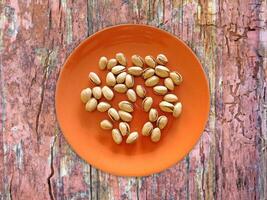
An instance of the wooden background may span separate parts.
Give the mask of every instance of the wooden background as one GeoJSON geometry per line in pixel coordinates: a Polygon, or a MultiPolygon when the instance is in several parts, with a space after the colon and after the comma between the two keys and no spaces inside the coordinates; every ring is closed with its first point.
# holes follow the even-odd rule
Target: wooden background
{"type": "Polygon", "coordinates": [[[267,126],[266,122],[267,112],[266,92],[267,34],[267,0],[261,0],[151,0],[140,0],[136,1],[122,0],[60,0],[0,0],[0,162],[0,199],[42,199],[141,199],[230,199],[267,199],[267,126]],[[73,49],[84,39],[93,33],[105,27],[124,23],[149,24],[166,30],[176,35],[187,43],[199,57],[209,78],[211,97],[211,110],[208,124],[200,141],[185,159],[171,168],[159,174],[141,178],[127,178],[112,176],[94,168],[79,158],[70,148],[59,129],[55,114],[54,99],[56,83],[62,64],[73,49]]]}

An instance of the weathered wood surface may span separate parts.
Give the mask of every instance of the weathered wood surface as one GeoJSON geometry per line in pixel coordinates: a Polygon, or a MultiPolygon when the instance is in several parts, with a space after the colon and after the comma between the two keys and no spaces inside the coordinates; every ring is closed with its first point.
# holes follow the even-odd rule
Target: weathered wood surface
{"type": "Polygon", "coordinates": [[[1,115],[0,126],[0,199],[134,199],[267,199],[267,126],[266,122],[267,112],[266,92],[267,58],[267,0],[162,0],[115,1],[81,0],[42,1],[32,0],[0,0],[0,111],[1,115]],[[126,178],[113,176],[97,170],[82,160],[70,149],[58,127],[55,114],[54,97],[56,83],[62,64],[73,48],[89,35],[105,27],[122,23],[137,23],[154,25],[173,33],[182,39],[195,51],[202,63],[209,78],[211,97],[211,109],[209,121],[201,140],[184,160],[162,173],[142,178],[126,178]]]}

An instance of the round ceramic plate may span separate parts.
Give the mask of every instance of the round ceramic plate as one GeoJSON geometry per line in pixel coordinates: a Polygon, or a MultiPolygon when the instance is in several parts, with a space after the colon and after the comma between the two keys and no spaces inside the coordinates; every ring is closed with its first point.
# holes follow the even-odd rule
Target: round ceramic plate
{"type": "MultiPolygon", "coordinates": [[[[69,144],[78,155],[92,165],[97,168],[115,175],[132,176],[142,176],[159,172],[173,165],[183,158],[195,145],[203,131],[208,117],[209,109],[209,94],[208,83],[201,65],[197,58],[187,45],[176,37],[162,30],[148,26],[142,25],[121,25],[104,29],[91,36],[81,43],[71,54],[62,68],[57,85],[56,94],[56,111],[58,120],[62,131],[69,144]],[[108,119],[107,113],[91,112],[86,112],[84,104],[80,101],[80,94],[81,90],[87,87],[93,87],[93,84],[89,82],[88,76],[89,72],[96,72],[100,77],[102,81],[102,86],[105,85],[105,78],[107,71],[101,71],[98,67],[98,61],[100,56],[105,56],[109,58],[114,58],[117,52],[123,52],[126,56],[128,60],[128,67],[131,63],[130,59],[132,54],[138,54],[143,57],[149,55],[156,57],[157,54],[162,53],[168,57],[169,61],[167,65],[171,70],[177,70],[183,77],[183,83],[173,91],[179,98],[183,105],[183,111],[179,118],[173,118],[171,114],[167,114],[170,122],[162,132],[162,139],[157,143],[151,142],[150,137],[145,137],[140,134],[136,143],[130,145],[125,143],[125,138],[122,144],[118,145],[113,142],[111,132],[102,130],[99,125],[100,121],[104,119],[108,119]]],[[[141,110],[141,98],[135,104],[135,110],[133,114],[133,121],[130,123],[131,131],[137,131],[141,134],[141,129],[144,123],[148,121],[148,114],[141,110]]],[[[154,107],[158,109],[160,114],[166,114],[159,111],[158,102],[163,98],[153,94],[151,87],[147,91],[148,95],[154,98],[154,107]]],[[[118,108],[117,104],[119,100],[126,99],[126,94],[116,94],[114,99],[110,102],[114,108],[118,108]]],[[[140,77],[135,80],[135,84],[144,84],[144,82],[140,77]]],[[[115,123],[115,127],[119,125],[115,123]]]]}

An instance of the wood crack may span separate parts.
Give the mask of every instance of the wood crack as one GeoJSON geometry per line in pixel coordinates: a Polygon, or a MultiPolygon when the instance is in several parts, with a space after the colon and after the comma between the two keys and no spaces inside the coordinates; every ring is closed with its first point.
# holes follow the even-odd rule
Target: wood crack
{"type": "Polygon", "coordinates": [[[50,169],[51,171],[47,179],[48,189],[49,195],[51,200],[55,200],[53,193],[51,180],[54,174],[53,159],[54,161],[54,148],[57,138],[57,134],[54,138],[53,145],[52,143],[50,154],[50,159],[51,157],[50,164],[50,169]]]}

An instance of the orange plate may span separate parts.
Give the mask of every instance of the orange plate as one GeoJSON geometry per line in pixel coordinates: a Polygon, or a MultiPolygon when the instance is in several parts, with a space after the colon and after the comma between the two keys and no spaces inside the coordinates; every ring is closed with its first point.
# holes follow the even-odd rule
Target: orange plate
{"type": "MultiPolygon", "coordinates": [[[[161,171],[171,166],[183,158],[195,145],[204,129],[208,117],[209,109],[209,96],[208,83],[200,63],[192,51],[187,47],[185,43],[165,31],[153,27],[142,25],[120,25],[105,29],[89,37],[78,46],[68,58],[62,70],[57,84],[56,95],[56,107],[57,117],[64,136],[78,155],[95,167],[115,175],[132,176],[142,176],[147,175],[161,171]],[[98,65],[98,60],[100,56],[105,56],[109,58],[113,58],[117,52],[123,52],[126,56],[130,65],[130,56],[137,53],[143,57],[148,54],[156,57],[157,54],[162,53],[168,57],[169,61],[167,65],[171,70],[176,70],[182,74],[184,80],[182,84],[176,88],[174,92],[179,98],[183,105],[183,112],[179,118],[175,119],[168,113],[169,121],[167,127],[163,130],[161,140],[157,143],[152,143],[149,137],[145,137],[141,135],[136,143],[130,145],[125,143],[125,138],[121,145],[116,145],[113,141],[111,135],[111,131],[103,131],[99,125],[100,121],[106,118],[108,119],[107,113],[91,112],[85,112],[83,103],[80,100],[80,93],[83,88],[94,86],[88,81],[88,74],[92,71],[98,73],[102,81],[102,87],[105,83],[105,76],[107,72],[99,70],[98,65]]],[[[135,110],[133,116],[133,120],[130,125],[132,131],[136,130],[140,133],[142,125],[148,120],[148,115],[141,110],[141,100],[139,99],[135,104],[135,110]]],[[[126,95],[117,93],[115,99],[111,102],[116,109],[118,100],[126,99],[126,95]]],[[[162,97],[155,96],[149,87],[148,95],[154,97],[154,107],[158,108],[158,103],[162,97]]],[[[143,83],[140,77],[135,83],[143,83]]]]}

